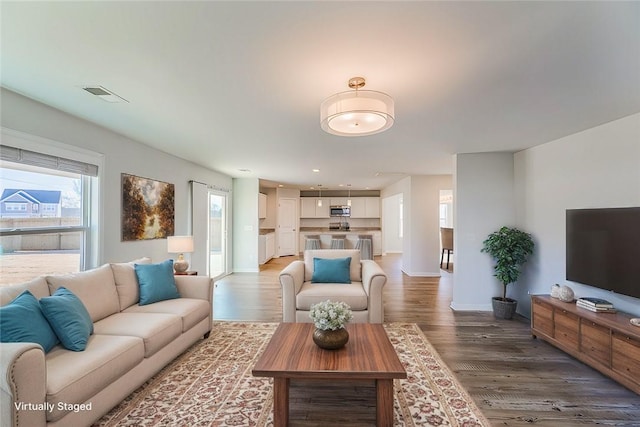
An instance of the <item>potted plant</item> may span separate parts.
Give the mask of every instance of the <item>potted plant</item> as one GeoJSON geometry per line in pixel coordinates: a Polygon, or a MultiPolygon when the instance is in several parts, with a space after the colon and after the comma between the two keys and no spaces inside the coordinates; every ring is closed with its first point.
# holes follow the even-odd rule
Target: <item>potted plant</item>
{"type": "Polygon", "coordinates": [[[481,251],[489,254],[496,262],[494,269],[495,273],[494,275],[503,284],[503,292],[502,297],[492,297],[492,304],[493,310],[495,318],[511,319],[516,309],[517,301],[507,297],[507,286],[517,281],[520,274],[520,266],[525,263],[529,255],[533,253],[534,243],[530,234],[522,231],[516,228],[510,228],[505,226],[500,228],[498,231],[491,233],[483,243],[483,247],[481,251]]]}
{"type": "Polygon", "coordinates": [[[342,347],[348,342],[349,336],[347,331],[344,327],[346,323],[352,319],[353,315],[352,311],[349,305],[343,302],[333,302],[329,300],[311,305],[309,316],[313,321],[316,328],[313,335],[314,342],[320,347],[326,349],[337,349],[342,347]]]}

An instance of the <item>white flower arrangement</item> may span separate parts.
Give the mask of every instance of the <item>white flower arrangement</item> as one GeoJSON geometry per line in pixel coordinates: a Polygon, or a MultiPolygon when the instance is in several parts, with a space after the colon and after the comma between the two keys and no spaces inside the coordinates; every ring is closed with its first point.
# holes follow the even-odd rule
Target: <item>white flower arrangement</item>
{"type": "Polygon", "coordinates": [[[310,316],[314,323],[316,328],[323,330],[337,330],[343,328],[345,324],[353,318],[353,314],[349,305],[343,302],[333,302],[328,300],[326,301],[311,305],[309,317],[310,316]]]}

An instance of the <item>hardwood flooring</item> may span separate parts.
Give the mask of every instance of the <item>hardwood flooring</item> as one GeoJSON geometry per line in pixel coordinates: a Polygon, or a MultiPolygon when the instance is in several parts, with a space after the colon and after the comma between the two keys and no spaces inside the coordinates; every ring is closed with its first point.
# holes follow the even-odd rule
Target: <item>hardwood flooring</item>
{"type": "MultiPolygon", "coordinates": [[[[386,322],[416,322],[493,426],[518,426],[531,425],[551,427],[605,425],[626,426],[640,426],[640,396],[613,381],[545,342],[531,337],[528,319],[497,320],[488,312],[455,312],[449,308],[453,286],[451,274],[443,270],[441,278],[408,277],[401,272],[401,255],[390,255],[375,258],[389,276],[384,291],[386,322]]],[[[233,274],[216,282],[214,297],[214,317],[218,320],[280,322],[281,318],[281,299],[278,275],[281,269],[297,257],[283,257],[271,261],[262,267],[260,273],[233,274]]],[[[304,422],[304,404],[291,418],[299,417],[296,425],[328,425],[328,419],[322,419],[331,409],[314,413],[309,418],[315,421],[304,422]]],[[[366,394],[361,390],[354,388],[352,395],[356,401],[362,400],[366,394]]],[[[346,396],[337,394],[334,403],[336,407],[344,406],[346,396]]],[[[309,412],[314,409],[314,401],[307,396],[309,412]]],[[[358,413],[350,410],[350,420],[358,419],[358,413]]]]}

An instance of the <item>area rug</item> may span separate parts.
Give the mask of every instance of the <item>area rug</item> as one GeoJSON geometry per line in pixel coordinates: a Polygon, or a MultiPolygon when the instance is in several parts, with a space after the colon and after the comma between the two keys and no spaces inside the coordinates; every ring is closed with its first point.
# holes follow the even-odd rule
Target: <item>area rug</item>
{"type": "MultiPolygon", "coordinates": [[[[210,337],[197,343],[137,390],[95,424],[100,427],[133,426],[271,426],[273,402],[272,379],[252,377],[251,370],[276,328],[276,323],[215,322],[210,337]]],[[[491,426],[415,323],[393,323],[384,325],[388,335],[407,373],[407,379],[394,380],[394,426],[455,426],[464,427],[491,426]]]]}

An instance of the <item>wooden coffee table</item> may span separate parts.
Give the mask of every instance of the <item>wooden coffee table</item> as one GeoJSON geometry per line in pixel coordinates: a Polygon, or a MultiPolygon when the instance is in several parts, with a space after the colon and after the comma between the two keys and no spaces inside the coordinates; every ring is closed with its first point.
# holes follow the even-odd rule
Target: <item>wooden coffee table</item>
{"type": "Polygon", "coordinates": [[[381,324],[348,324],[347,329],[350,336],[349,341],[344,348],[337,350],[322,350],[312,340],[314,325],[310,323],[281,323],[275,332],[263,353],[252,370],[253,376],[274,378],[274,427],[288,426],[289,416],[289,387],[291,379],[320,380],[349,380],[375,380],[376,388],[376,426],[393,426],[393,378],[407,378],[406,373],[398,357],[381,324]]]}

